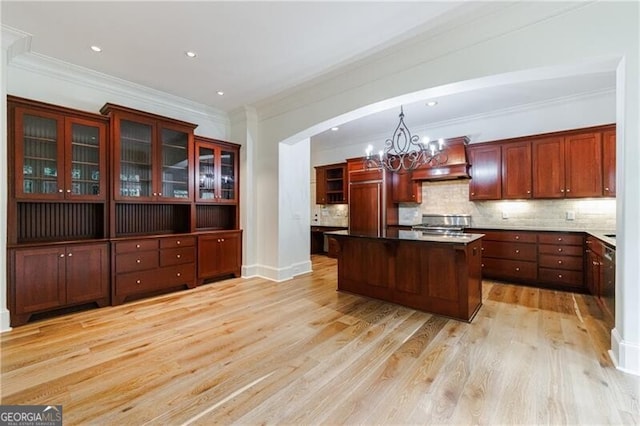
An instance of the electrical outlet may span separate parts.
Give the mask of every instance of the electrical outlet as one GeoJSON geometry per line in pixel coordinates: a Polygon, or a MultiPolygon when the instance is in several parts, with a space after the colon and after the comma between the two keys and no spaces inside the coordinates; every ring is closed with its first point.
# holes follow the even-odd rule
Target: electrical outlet
{"type": "Polygon", "coordinates": [[[502,211],[502,219],[508,219],[509,217],[509,213],[506,211],[502,211]]]}
{"type": "Polygon", "coordinates": [[[575,220],[575,212],[573,211],[566,211],[566,220],[575,220]]]}

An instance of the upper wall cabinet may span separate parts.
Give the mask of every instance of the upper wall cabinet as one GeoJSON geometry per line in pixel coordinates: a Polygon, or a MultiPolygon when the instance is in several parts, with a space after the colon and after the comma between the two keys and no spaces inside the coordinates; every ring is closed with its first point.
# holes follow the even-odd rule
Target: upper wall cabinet
{"type": "Polygon", "coordinates": [[[192,161],[193,131],[196,125],[153,115],[110,104],[106,104],[100,111],[104,114],[108,114],[112,119],[113,147],[114,200],[142,201],[187,202],[193,199],[193,181],[190,177],[193,170],[192,161]]]}
{"type": "Polygon", "coordinates": [[[534,198],[571,198],[598,197],[603,195],[602,184],[602,145],[601,132],[590,132],[570,135],[563,137],[554,137],[532,142],[534,179],[533,178],[534,198]]]}
{"type": "Polygon", "coordinates": [[[347,177],[347,163],[339,163],[330,165],[316,166],[316,204],[345,204],[348,202],[347,177]]]}
{"type": "Polygon", "coordinates": [[[469,200],[497,200],[501,198],[502,191],[501,184],[501,146],[498,144],[488,144],[479,146],[469,146],[467,150],[469,162],[471,164],[470,171],[471,179],[469,185],[469,200]]]}
{"type": "Polygon", "coordinates": [[[219,141],[212,139],[201,137],[196,137],[196,202],[219,203],[237,203],[238,199],[238,146],[219,141]]]}
{"type": "Polygon", "coordinates": [[[512,143],[502,145],[502,199],[526,199],[532,197],[532,178],[531,155],[531,142],[522,142],[520,143],[512,143]]]}
{"type": "Polygon", "coordinates": [[[603,175],[603,195],[606,197],[616,197],[616,134],[615,129],[603,132],[602,137],[602,153],[603,175]]]}
{"type": "Polygon", "coordinates": [[[14,142],[15,198],[20,199],[59,200],[105,200],[106,196],[106,120],[68,114],[54,109],[18,106],[14,109],[13,138],[14,142]]]}

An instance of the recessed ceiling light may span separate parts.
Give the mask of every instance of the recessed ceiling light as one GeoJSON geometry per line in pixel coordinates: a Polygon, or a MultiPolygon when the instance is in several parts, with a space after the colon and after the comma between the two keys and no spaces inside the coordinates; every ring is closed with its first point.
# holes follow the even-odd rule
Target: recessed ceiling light
{"type": "Polygon", "coordinates": [[[339,127],[333,127],[332,126],[331,131],[338,131],[339,129],[339,127]]]}
{"type": "Polygon", "coordinates": [[[96,45],[92,45],[91,47],[90,45],[91,50],[95,52],[101,52],[102,50],[102,48],[96,45]]]}
{"type": "Polygon", "coordinates": [[[224,95],[224,91],[217,91],[217,94],[221,96],[224,95]]]}
{"type": "Polygon", "coordinates": [[[438,102],[436,101],[428,101],[426,105],[430,107],[432,107],[436,105],[437,105],[438,102]]]}
{"type": "Polygon", "coordinates": [[[190,58],[194,58],[198,55],[194,52],[192,51],[188,51],[184,53],[190,58]]]}

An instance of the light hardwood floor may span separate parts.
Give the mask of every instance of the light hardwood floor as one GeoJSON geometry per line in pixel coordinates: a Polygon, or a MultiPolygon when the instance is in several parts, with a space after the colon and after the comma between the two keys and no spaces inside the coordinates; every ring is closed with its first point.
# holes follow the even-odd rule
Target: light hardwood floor
{"type": "Polygon", "coordinates": [[[608,357],[609,335],[592,297],[489,282],[483,284],[483,306],[471,325],[387,303],[336,292],[336,260],[314,255],[314,272],[280,284],[260,279],[232,279],[189,290],[118,306],[88,311],[29,324],[1,334],[2,404],[62,404],[65,425],[84,424],[144,425],[229,424],[640,424],[640,379],[614,370],[608,357]]]}

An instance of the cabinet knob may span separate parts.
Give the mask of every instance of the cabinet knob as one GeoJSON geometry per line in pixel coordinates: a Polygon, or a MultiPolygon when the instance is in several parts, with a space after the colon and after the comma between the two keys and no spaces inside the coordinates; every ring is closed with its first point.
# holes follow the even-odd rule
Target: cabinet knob
{"type": "Polygon", "coordinates": [[[482,246],[481,251],[484,251],[486,249],[483,247],[482,246]]]}
{"type": "Polygon", "coordinates": [[[136,262],[138,264],[142,263],[141,262],[141,259],[137,259],[136,262]]]}
{"type": "Polygon", "coordinates": [[[180,245],[181,243],[181,241],[179,240],[175,242],[177,243],[175,244],[180,245]]]}
{"type": "Polygon", "coordinates": [[[558,252],[562,252],[564,250],[562,248],[558,248],[558,252]]]}
{"type": "Polygon", "coordinates": [[[68,257],[72,257],[73,255],[73,253],[68,253],[68,257]]]}
{"type": "Polygon", "coordinates": [[[518,267],[515,268],[516,271],[520,271],[520,268],[518,267]]]}
{"type": "Polygon", "coordinates": [[[561,189],[560,192],[563,193],[564,193],[564,189],[561,189]]]}
{"type": "Polygon", "coordinates": [[[158,196],[162,196],[162,193],[158,193],[158,196]]]}
{"type": "Polygon", "coordinates": [[[65,256],[65,254],[63,253],[59,255],[60,258],[64,258],[65,256]]]}
{"type": "Polygon", "coordinates": [[[69,189],[66,190],[67,193],[71,193],[71,190],[69,189]]]}
{"type": "Polygon", "coordinates": [[[178,277],[182,276],[181,275],[181,273],[179,272],[175,275],[178,277]]]}
{"type": "Polygon", "coordinates": [[[470,194],[473,196],[475,196],[475,193],[473,192],[470,194]]]}
{"type": "Polygon", "coordinates": [[[59,189],[58,192],[61,193],[63,192],[63,189],[59,189]]]}
{"type": "Polygon", "coordinates": [[[567,194],[569,191],[570,193],[570,189],[566,189],[567,194]]]}
{"type": "Polygon", "coordinates": [[[224,242],[225,241],[223,237],[221,240],[221,242],[224,242]]]}
{"type": "Polygon", "coordinates": [[[153,196],[157,196],[157,192],[156,194],[154,191],[153,196]]]}
{"type": "Polygon", "coordinates": [[[520,236],[516,235],[515,238],[517,240],[521,239],[520,238],[520,236]]]}
{"type": "Polygon", "coordinates": [[[519,254],[520,252],[519,248],[518,250],[517,248],[515,251],[516,254],[519,254]]]}
{"type": "Polygon", "coordinates": [[[606,191],[609,191],[609,188],[607,187],[603,189],[606,191]]]}
{"type": "Polygon", "coordinates": [[[558,264],[562,264],[563,263],[562,260],[558,260],[558,264]]]}
{"type": "Polygon", "coordinates": [[[140,244],[136,244],[136,247],[137,249],[140,248],[140,244]]]}
{"type": "Polygon", "coordinates": [[[563,277],[562,274],[558,274],[558,278],[562,278],[563,277]]]}
{"type": "Polygon", "coordinates": [[[530,194],[532,192],[529,190],[527,190],[527,194],[530,194]]]}
{"type": "Polygon", "coordinates": [[[484,264],[480,264],[482,265],[480,266],[484,268],[486,266],[484,264]]]}
{"type": "Polygon", "coordinates": [[[178,253],[176,256],[177,259],[180,259],[181,257],[180,253],[179,255],[178,253]]]}
{"type": "Polygon", "coordinates": [[[141,284],[141,280],[137,279],[139,280],[136,280],[136,284],[141,284]]]}

